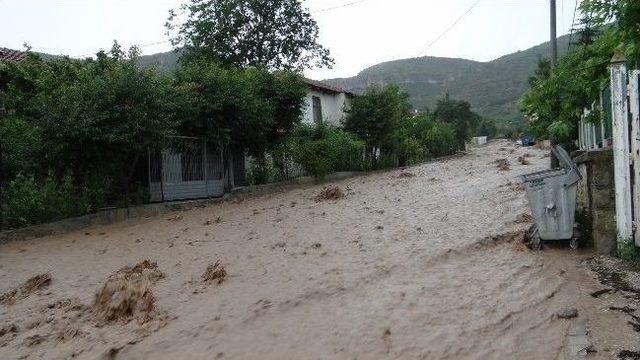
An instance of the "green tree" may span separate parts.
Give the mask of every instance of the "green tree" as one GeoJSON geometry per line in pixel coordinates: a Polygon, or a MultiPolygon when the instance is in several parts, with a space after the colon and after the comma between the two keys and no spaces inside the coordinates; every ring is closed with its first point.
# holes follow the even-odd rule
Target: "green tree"
{"type": "Polygon", "coordinates": [[[6,89],[3,94],[7,115],[2,121],[1,131],[12,137],[11,146],[3,148],[3,157],[14,160],[23,153],[29,156],[23,163],[30,163],[30,170],[14,161],[4,166],[14,167],[12,177],[18,172],[34,176],[36,180],[51,177],[73,176],[75,185],[100,182],[107,187],[116,186],[109,189],[114,194],[124,195],[120,200],[128,201],[129,185],[140,158],[150,149],[159,149],[163,147],[169,135],[175,134],[177,124],[176,109],[181,107],[176,101],[171,78],[159,75],[151,70],[139,70],[133,57],[137,52],[134,48],[127,56],[116,42],[110,53],[100,52],[95,60],[73,60],[66,58],[46,62],[35,56],[5,69],[6,89]],[[15,136],[25,136],[19,142],[15,136]]]}
{"type": "Polygon", "coordinates": [[[619,41],[616,46],[620,45],[628,59],[635,67],[640,66],[640,2],[636,0],[583,0],[580,6],[581,10],[586,16],[589,21],[594,27],[599,28],[605,27],[612,23],[613,36],[619,41]]]}
{"type": "Polygon", "coordinates": [[[361,96],[355,98],[344,122],[345,129],[355,134],[366,142],[368,155],[375,168],[380,155],[392,155],[398,148],[397,133],[411,113],[411,107],[407,94],[394,85],[382,87],[375,86],[370,88],[361,96]]]}
{"type": "Polygon", "coordinates": [[[181,115],[183,119],[180,132],[186,135],[203,136],[214,142],[225,144],[229,147],[248,151],[250,155],[259,156],[272,149],[286,137],[301,120],[305,93],[305,85],[298,76],[290,72],[271,73],[265,69],[255,68],[244,70],[222,67],[206,61],[199,61],[186,64],[178,71],[176,77],[182,93],[187,102],[181,115]]]}
{"type": "Polygon", "coordinates": [[[181,95],[186,100],[181,115],[182,123],[179,132],[184,135],[202,136],[212,143],[220,145],[225,155],[224,169],[227,174],[230,169],[229,154],[234,153],[246,152],[257,159],[258,164],[266,164],[265,155],[277,146],[294,128],[300,122],[306,91],[305,85],[297,75],[290,72],[272,73],[262,68],[252,68],[244,70],[219,66],[220,65],[202,60],[185,63],[176,75],[181,95]]]}
{"type": "Polygon", "coordinates": [[[464,150],[466,141],[474,134],[474,130],[479,122],[481,117],[472,111],[469,102],[450,99],[448,92],[443,99],[439,100],[433,113],[434,118],[438,121],[450,124],[454,127],[455,135],[455,145],[458,150],[464,150]]]}
{"type": "Polygon", "coordinates": [[[304,8],[299,0],[192,0],[180,7],[181,12],[171,11],[166,25],[168,34],[173,35],[172,44],[183,53],[183,60],[202,59],[217,61],[226,66],[233,66],[244,68],[255,66],[271,69],[301,70],[315,66],[331,66],[333,62],[328,50],[318,43],[319,31],[318,26],[308,10],[304,8]],[[185,22],[180,22],[179,18],[186,18],[185,22]]]}
{"type": "Polygon", "coordinates": [[[558,143],[570,143],[577,138],[577,124],[580,120],[583,109],[590,106],[593,101],[597,100],[601,89],[608,78],[608,72],[607,68],[614,49],[617,45],[618,39],[613,30],[608,29],[592,43],[575,47],[566,55],[559,60],[557,66],[551,70],[548,60],[540,60],[538,68],[529,80],[530,90],[521,97],[521,108],[528,117],[530,131],[537,137],[541,139],[551,139],[558,143]]]}

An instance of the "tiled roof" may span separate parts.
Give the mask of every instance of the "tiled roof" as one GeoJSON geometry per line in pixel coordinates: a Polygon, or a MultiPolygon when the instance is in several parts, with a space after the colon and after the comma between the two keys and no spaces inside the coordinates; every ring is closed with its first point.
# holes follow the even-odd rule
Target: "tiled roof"
{"type": "Polygon", "coordinates": [[[319,81],[309,79],[305,78],[304,82],[312,88],[322,91],[333,93],[344,93],[351,96],[354,96],[354,93],[351,92],[341,88],[328,85],[319,81]]]}
{"type": "Polygon", "coordinates": [[[4,60],[12,62],[18,62],[22,60],[26,57],[27,53],[21,51],[13,50],[5,48],[0,47],[0,60],[4,60]]]}

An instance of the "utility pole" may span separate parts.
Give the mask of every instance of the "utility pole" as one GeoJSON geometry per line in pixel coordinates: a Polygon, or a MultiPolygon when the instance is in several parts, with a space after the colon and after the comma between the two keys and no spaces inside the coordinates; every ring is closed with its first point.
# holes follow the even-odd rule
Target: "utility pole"
{"type": "Polygon", "coordinates": [[[557,23],[556,14],[556,0],[550,0],[550,33],[551,55],[551,63],[552,67],[556,66],[558,55],[556,21],[557,23]]]}
{"type": "MultiPolygon", "coordinates": [[[[550,36],[551,58],[551,67],[554,68],[556,67],[558,54],[557,53],[557,40],[556,21],[557,23],[556,14],[556,0],[550,0],[550,36]]],[[[550,151],[550,168],[553,169],[559,166],[559,162],[555,155],[553,151],[550,151]]],[[[555,143],[552,138],[550,144],[553,150],[555,143]]]]}

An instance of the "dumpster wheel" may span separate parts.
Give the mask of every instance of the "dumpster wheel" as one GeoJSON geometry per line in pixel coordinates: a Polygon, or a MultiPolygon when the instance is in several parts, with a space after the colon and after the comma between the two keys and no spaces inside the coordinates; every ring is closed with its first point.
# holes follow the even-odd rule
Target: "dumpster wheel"
{"type": "Polygon", "coordinates": [[[581,235],[577,227],[574,227],[573,235],[571,239],[570,240],[569,245],[572,250],[577,250],[580,246],[581,245],[580,243],[581,235]]]}
{"type": "Polygon", "coordinates": [[[539,235],[538,227],[534,223],[525,234],[528,245],[532,250],[538,251],[542,250],[543,246],[543,244],[542,240],[539,235]]]}
{"type": "Polygon", "coordinates": [[[573,250],[577,250],[579,247],[579,240],[575,237],[571,239],[569,244],[571,249],[573,250]]]}

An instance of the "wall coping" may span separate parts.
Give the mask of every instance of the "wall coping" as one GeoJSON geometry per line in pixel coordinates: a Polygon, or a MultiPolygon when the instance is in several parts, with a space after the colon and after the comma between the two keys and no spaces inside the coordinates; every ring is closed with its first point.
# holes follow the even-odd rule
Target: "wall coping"
{"type": "Polygon", "coordinates": [[[577,164],[602,160],[613,157],[613,149],[608,148],[606,149],[595,149],[583,152],[577,156],[574,160],[577,164]]]}

